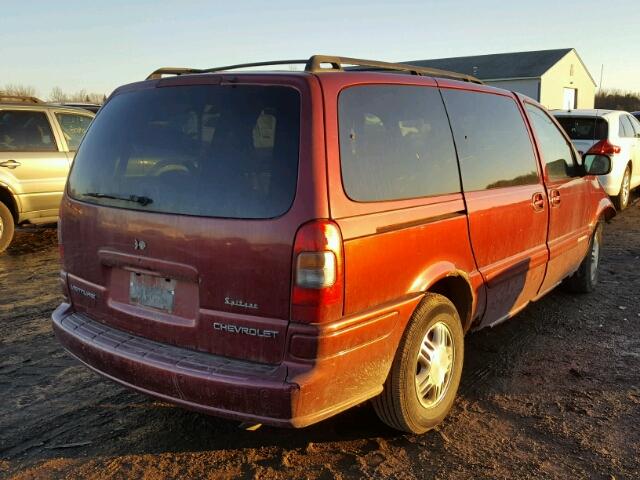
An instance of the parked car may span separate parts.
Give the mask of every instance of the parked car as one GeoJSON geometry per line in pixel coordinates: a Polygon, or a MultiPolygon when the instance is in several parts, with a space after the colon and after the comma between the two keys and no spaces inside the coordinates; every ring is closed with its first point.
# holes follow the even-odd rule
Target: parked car
{"type": "Polygon", "coordinates": [[[462,371],[465,332],[503,322],[565,280],[571,290],[589,292],[597,281],[603,222],[616,212],[594,175],[608,173],[611,159],[604,155],[587,155],[583,162],[560,127],[540,105],[525,96],[485,86],[471,76],[411,66],[336,57],[313,56],[303,72],[233,72],[234,66],[208,70],[160,69],[144,81],[119,88],[106,102],[79,149],[62,204],[59,231],[64,301],[52,315],[54,332],[65,348],[93,370],[128,387],[198,411],[248,422],[303,428],[371,398],[379,417],[393,428],[421,433],[441,422],[454,402],[462,371]],[[400,72],[344,71],[343,64],[400,72]]]}
{"type": "Polygon", "coordinates": [[[66,106],[77,108],[81,108],[85,110],[91,111],[93,114],[97,113],[101,106],[101,105],[88,102],[66,102],[61,105],[66,106]]]}
{"type": "Polygon", "coordinates": [[[611,173],[600,177],[600,181],[608,195],[612,197],[618,209],[623,210],[628,206],[630,198],[630,191],[640,185],[640,122],[627,112],[610,110],[579,110],[563,111],[557,110],[552,113],[565,130],[580,153],[606,154],[611,157],[613,164],[611,173]]]}
{"type": "Polygon", "coordinates": [[[0,252],[4,251],[13,240],[15,226],[22,224],[40,224],[57,222],[58,210],[68,172],[76,150],[94,115],[87,111],[47,104],[33,97],[0,95],[0,252]]]}

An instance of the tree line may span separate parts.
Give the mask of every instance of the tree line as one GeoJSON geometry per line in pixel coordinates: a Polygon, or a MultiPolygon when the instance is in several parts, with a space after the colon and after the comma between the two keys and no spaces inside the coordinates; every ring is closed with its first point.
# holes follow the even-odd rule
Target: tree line
{"type": "MultiPolygon", "coordinates": [[[[615,89],[600,90],[596,93],[595,100],[595,108],[605,109],[632,111],[640,111],[640,92],[634,92],[615,89]]],[[[74,102],[85,102],[101,104],[107,99],[104,93],[87,92],[84,88],[74,92],[65,92],[61,88],[56,86],[51,91],[47,99],[48,101],[57,103],[74,102]]],[[[37,97],[37,90],[31,86],[12,84],[7,84],[4,88],[0,88],[0,94],[28,96],[37,97]]]]}
{"type": "MultiPolygon", "coordinates": [[[[57,103],[76,102],[83,102],[101,104],[106,100],[106,95],[102,93],[89,92],[84,89],[81,89],[75,92],[64,92],[61,88],[56,86],[51,91],[46,100],[57,103]]],[[[8,84],[0,88],[0,94],[21,96],[38,97],[37,91],[34,87],[26,85],[8,84]]]]}
{"type": "Polygon", "coordinates": [[[595,100],[595,108],[602,109],[620,110],[629,111],[640,111],[640,92],[633,92],[614,89],[608,90],[600,90],[596,93],[595,100]]]}

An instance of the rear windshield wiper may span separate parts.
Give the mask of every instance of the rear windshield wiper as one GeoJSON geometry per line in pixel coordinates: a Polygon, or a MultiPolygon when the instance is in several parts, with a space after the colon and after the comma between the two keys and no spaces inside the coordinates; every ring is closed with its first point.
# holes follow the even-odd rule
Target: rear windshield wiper
{"type": "Polygon", "coordinates": [[[132,195],[126,196],[112,194],[108,194],[95,192],[89,192],[87,193],[83,193],[83,196],[98,198],[102,198],[119,200],[133,202],[138,203],[143,206],[145,206],[152,203],[154,201],[150,198],[145,196],[132,195]]]}

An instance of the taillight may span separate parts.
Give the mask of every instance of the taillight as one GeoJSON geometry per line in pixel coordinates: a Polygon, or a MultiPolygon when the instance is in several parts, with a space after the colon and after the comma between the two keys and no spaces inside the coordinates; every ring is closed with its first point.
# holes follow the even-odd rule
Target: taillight
{"type": "Polygon", "coordinates": [[[295,238],[293,258],[292,316],[293,322],[320,323],[338,319],[342,316],[344,282],[343,277],[343,257],[342,238],[339,228],[335,223],[325,220],[316,220],[303,225],[298,231],[295,238]]]}
{"type": "Polygon", "coordinates": [[[608,138],[600,141],[595,144],[588,150],[587,154],[606,155],[611,155],[620,153],[621,147],[613,144],[608,141],[608,138]]]}

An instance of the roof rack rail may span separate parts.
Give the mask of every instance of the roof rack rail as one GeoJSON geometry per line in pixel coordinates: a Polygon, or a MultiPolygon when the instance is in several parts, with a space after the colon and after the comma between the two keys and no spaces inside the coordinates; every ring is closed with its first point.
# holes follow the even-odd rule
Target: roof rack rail
{"type": "Polygon", "coordinates": [[[305,70],[316,73],[330,71],[344,71],[343,65],[350,65],[364,68],[355,68],[356,71],[369,70],[367,69],[404,72],[415,75],[422,75],[454,79],[474,83],[483,84],[483,82],[474,76],[450,71],[401,63],[395,63],[346,57],[342,57],[321,55],[314,55],[308,60],[305,70]],[[330,68],[323,67],[323,65],[330,64],[330,68]]]}
{"type": "Polygon", "coordinates": [[[154,71],[146,77],[146,80],[160,79],[165,75],[177,75],[197,73],[203,73],[199,70],[190,68],[170,67],[164,67],[158,69],[154,71]]]}
{"type": "Polygon", "coordinates": [[[0,91],[0,102],[11,103],[34,103],[41,104],[45,102],[36,97],[33,96],[21,95],[5,94],[0,91]]]}
{"type": "Polygon", "coordinates": [[[166,67],[155,70],[148,76],[146,80],[158,79],[165,75],[199,74],[210,73],[254,67],[299,64],[305,65],[305,71],[315,73],[337,71],[344,71],[343,65],[355,66],[354,70],[374,70],[403,72],[415,75],[433,76],[458,80],[474,83],[483,84],[481,80],[470,75],[444,70],[399,63],[394,63],[345,57],[321,55],[315,55],[306,60],[283,60],[248,63],[203,69],[181,68],[166,67]]]}

